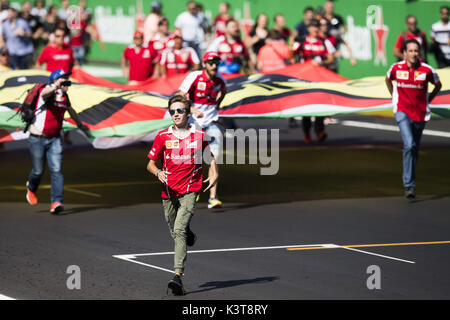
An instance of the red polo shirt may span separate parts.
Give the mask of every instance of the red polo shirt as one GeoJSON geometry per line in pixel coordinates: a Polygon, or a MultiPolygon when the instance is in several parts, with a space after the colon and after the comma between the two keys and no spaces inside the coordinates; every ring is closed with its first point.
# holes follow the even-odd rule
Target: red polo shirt
{"type": "Polygon", "coordinates": [[[201,192],[203,179],[202,174],[203,151],[208,146],[208,142],[204,140],[205,132],[197,129],[191,124],[190,133],[186,138],[181,139],[177,137],[173,130],[173,126],[159,132],[154,141],[151,149],[148,155],[150,159],[156,161],[161,159],[163,164],[163,170],[171,173],[168,175],[167,184],[164,184],[162,190],[162,198],[166,199],[179,196],[191,192],[201,192]]]}
{"type": "Polygon", "coordinates": [[[129,80],[142,81],[146,80],[152,76],[154,71],[154,65],[158,62],[159,58],[158,52],[152,48],[154,47],[148,47],[146,44],[139,48],[134,45],[131,45],[124,49],[123,55],[125,59],[129,61],[129,80]]]}
{"type": "Polygon", "coordinates": [[[73,51],[70,47],[65,45],[61,48],[54,44],[50,44],[43,49],[37,61],[41,64],[46,64],[46,71],[52,72],[59,69],[63,69],[66,72],[70,72],[74,64],[74,60],[73,51]]]}
{"type": "Polygon", "coordinates": [[[440,82],[440,80],[435,70],[430,66],[424,63],[420,62],[417,68],[409,67],[408,66],[405,60],[392,65],[387,74],[387,78],[391,80],[396,80],[396,83],[394,84],[393,97],[394,112],[402,111],[406,113],[411,120],[417,122],[427,121],[430,117],[430,111],[428,107],[428,83],[436,84],[440,82]]]}

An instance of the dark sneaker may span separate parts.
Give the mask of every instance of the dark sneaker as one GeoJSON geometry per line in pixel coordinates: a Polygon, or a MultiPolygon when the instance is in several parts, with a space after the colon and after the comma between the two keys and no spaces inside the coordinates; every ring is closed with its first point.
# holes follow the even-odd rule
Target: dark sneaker
{"type": "Polygon", "coordinates": [[[179,275],[175,275],[173,279],[169,281],[168,286],[169,289],[171,289],[173,294],[177,296],[185,295],[185,291],[182,283],[181,278],[179,275]]]}
{"type": "Polygon", "coordinates": [[[186,242],[187,246],[193,246],[195,244],[197,237],[195,233],[194,234],[188,225],[186,232],[186,242]]]}
{"type": "Polygon", "coordinates": [[[410,187],[405,189],[405,197],[408,199],[414,199],[416,195],[415,194],[415,189],[414,187],[410,187]]]}
{"type": "Polygon", "coordinates": [[[325,141],[327,137],[327,133],[323,131],[322,131],[318,133],[317,136],[318,141],[321,142],[325,141]]]}

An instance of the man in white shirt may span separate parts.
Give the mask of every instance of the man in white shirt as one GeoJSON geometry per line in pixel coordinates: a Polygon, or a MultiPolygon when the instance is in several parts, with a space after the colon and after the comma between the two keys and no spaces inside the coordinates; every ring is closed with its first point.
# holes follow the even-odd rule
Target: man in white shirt
{"type": "Polygon", "coordinates": [[[201,24],[202,24],[201,18],[198,14],[197,9],[197,5],[194,1],[190,1],[187,5],[187,10],[179,15],[178,16],[175,21],[175,27],[181,30],[186,46],[191,47],[194,49],[199,57],[202,56],[200,51],[200,45],[204,40],[205,34],[201,24]]]}
{"type": "Polygon", "coordinates": [[[434,52],[438,66],[438,68],[442,68],[450,66],[450,34],[449,11],[449,6],[441,6],[440,11],[441,21],[437,22],[432,25],[431,32],[431,51],[434,52]]]}

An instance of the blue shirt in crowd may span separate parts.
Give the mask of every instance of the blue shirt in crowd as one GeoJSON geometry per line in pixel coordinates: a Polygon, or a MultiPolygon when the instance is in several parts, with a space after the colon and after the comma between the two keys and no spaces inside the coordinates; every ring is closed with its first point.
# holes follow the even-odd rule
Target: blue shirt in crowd
{"type": "Polygon", "coordinates": [[[33,45],[31,37],[20,37],[16,35],[16,31],[19,29],[23,30],[26,33],[30,33],[31,29],[25,19],[17,18],[14,26],[12,26],[10,20],[6,20],[2,25],[2,33],[5,40],[6,46],[8,50],[10,55],[23,56],[29,54],[33,52],[33,45]]]}

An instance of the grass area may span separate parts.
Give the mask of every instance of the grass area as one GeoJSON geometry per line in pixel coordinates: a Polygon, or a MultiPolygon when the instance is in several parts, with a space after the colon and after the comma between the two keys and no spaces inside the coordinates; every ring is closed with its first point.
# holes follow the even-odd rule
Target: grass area
{"type": "MultiPolygon", "coordinates": [[[[222,165],[219,192],[220,198],[228,202],[261,203],[318,199],[379,197],[388,196],[403,196],[401,180],[401,149],[387,148],[367,149],[355,147],[301,147],[280,149],[280,169],[277,175],[269,176],[260,176],[260,165],[222,165]]],[[[66,187],[71,189],[65,191],[65,203],[88,204],[121,205],[154,202],[160,202],[161,185],[146,170],[148,147],[140,144],[123,148],[108,150],[95,150],[88,147],[67,149],[64,154],[63,168],[66,187]],[[93,185],[110,183],[113,185],[93,185]],[[114,183],[125,183],[120,185],[114,183]]],[[[450,149],[426,149],[421,151],[417,173],[417,189],[418,195],[450,196],[450,185],[448,181],[448,163],[450,163],[450,149]]],[[[24,184],[32,164],[27,150],[3,153],[0,169],[0,202],[25,202],[24,184]]],[[[49,203],[49,189],[42,188],[37,192],[41,202],[49,203]]],[[[48,169],[42,181],[42,186],[50,184],[48,169]]],[[[201,202],[206,201],[208,194],[202,194],[201,202]]]]}

